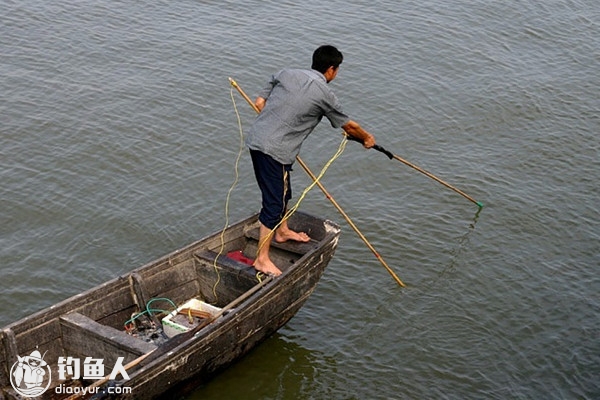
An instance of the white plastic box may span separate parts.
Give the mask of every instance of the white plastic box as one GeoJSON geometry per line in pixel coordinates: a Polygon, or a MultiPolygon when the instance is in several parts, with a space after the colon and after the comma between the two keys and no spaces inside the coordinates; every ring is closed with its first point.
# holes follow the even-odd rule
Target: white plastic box
{"type": "Polygon", "coordinates": [[[222,309],[217,307],[216,307],[197,299],[191,299],[172,312],[162,320],[163,329],[166,335],[170,337],[186,332],[206,320],[195,317],[193,318],[193,322],[191,325],[186,315],[178,315],[180,310],[189,308],[201,311],[207,312],[214,316],[222,309]]]}

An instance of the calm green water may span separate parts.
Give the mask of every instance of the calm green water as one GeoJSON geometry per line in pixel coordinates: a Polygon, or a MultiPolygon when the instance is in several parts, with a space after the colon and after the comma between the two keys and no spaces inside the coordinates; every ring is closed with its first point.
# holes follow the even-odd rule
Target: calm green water
{"type": "MultiPolygon", "coordinates": [[[[313,49],[326,42],[339,46],[346,58],[333,86],[349,114],[373,133],[382,146],[450,182],[486,205],[478,216],[476,205],[409,167],[352,143],[327,172],[323,184],[408,287],[401,290],[317,188],[308,195],[300,209],[337,220],[345,230],[337,253],[309,302],[287,326],[252,353],[187,398],[202,399],[600,399],[600,189],[600,99],[600,4],[590,0],[553,0],[544,2],[436,1],[269,2],[35,1],[20,2],[0,0],[0,260],[0,325],[4,325],[125,272],[223,227],[226,192],[234,179],[234,165],[240,139],[228,78],[233,77],[253,98],[270,74],[285,66],[308,67],[313,49]]],[[[240,180],[232,195],[229,216],[232,222],[258,210],[260,205],[248,155],[244,152],[239,166],[240,180]]],[[[300,156],[317,172],[336,151],[341,136],[324,122],[307,141],[300,156]]],[[[244,128],[252,122],[253,111],[234,93],[244,128]]],[[[293,176],[296,195],[311,182],[298,165],[293,176]]]]}

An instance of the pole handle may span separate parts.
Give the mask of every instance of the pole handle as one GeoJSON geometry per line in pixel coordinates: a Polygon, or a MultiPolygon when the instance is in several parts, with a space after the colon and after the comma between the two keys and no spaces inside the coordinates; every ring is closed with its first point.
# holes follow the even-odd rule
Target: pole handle
{"type": "MultiPolygon", "coordinates": [[[[391,160],[395,157],[392,153],[381,146],[376,144],[372,148],[384,154],[391,160]]],[[[350,135],[346,132],[344,130],[344,133],[349,141],[355,141],[359,143],[364,144],[364,141],[360,139],[350,135]]]]}

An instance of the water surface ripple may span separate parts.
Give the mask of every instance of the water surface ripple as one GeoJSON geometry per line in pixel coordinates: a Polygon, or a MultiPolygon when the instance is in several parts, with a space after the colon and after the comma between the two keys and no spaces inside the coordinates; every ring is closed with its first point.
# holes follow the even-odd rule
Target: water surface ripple
{"type": "MultiPolygon", "coordinates": [[[[599,214],[600,128],[600,4],[590,0],[523,1],[513,4],[465,0],[433,1],[234,2],[62,1],[57,2],[0,0],[0,182],[0,256],[1,260],[0,319],[2,326],[127,271],[222,227],[226,193],[234,178],[233,164],[241,141],[227,77],[232,76],[254,97],[269,75],[286,66],[309,67],[312,50],[322,43],[336,44],[346,58],[333,86],[348,113],[372,132],[384,147],[446,180],[486,205],[480,214],[472,203],[407,166],[351,143],[322,180],[325,186],[408,287],[401,290],[336,211],[316,189],[305,198],[301,209],[339,221],[344,231],[337,253],[309,302],[283,330],[187,398],[304,399],[600,399],[600,219],[599,214]]],[[[240,181],[232,196],[229,216],[232,222],[258,210],[260,204],[246,152],[240,163],[240,181]]],[[[342,137],[324,121],[305,144],[301,156],[316,172],[332,157],[342,137]]],[[[296,195],[311,182],[298,166],[293,176],[296,195]]],[[[252,122],[253,112],[235,95],[244,128],[252,122]]]]}

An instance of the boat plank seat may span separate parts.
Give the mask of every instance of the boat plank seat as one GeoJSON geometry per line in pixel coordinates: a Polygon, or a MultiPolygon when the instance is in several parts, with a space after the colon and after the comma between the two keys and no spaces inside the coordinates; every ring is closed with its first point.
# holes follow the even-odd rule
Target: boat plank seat
{"type": "MultiPolygon", "coordinates": [[[[279,243],[274,240],[271,241],[271,247],[283,250],[292,253],[296,254],[303,255],[316,248],[319,246],[319,242],[312,239],[308,242],[287,241],[283,243],[279,243]]],[[[258,242],[260,237],[258,228],[254,228],[245,231],[245,236],[258,242]]]]}
{"type": "Polygon", "coordinates": [[[76,312],[74,312],[60,316],[60,321],[63,332],[63,338],[66,354],[95,354],[99,353],[114,356],[114,360],[104,360],[108,363],[114,363],[119,356],[125,357],[125,362],[130,361],[144,354],[156,349],[156,345],[136,338],[124,332],[109,326],[101,324],[86,316],[76,312]]]}
{"type": "MultiPolygon", "coordinates": [[[[241,275],[246,276],[255,280],[256,271],[253,267],[249,265],[233,259],[224,254],[223,254],[218,257],[217,264],[220,267],[224,269],[233,271],[241,275]]],[[[194,253],[196,258],[208,263],[213,264],[216,257],[217,257],[218,253],[209,250],[205,250],[194,253]]]]}
{"type": "Polygon", "coordinates": [[[218,274],[216,274],[214,266],[217,253],[210,250],[201,250],[194,253],[194,258],[199,262],[198,269],[200,286],[200,290],[204,295],[204,302],[222,307],[235,299],[258,282],[256,277],[257,271],[251,266],[231,258],[224,254],[220,255],[217,260],[218,274]]]}

